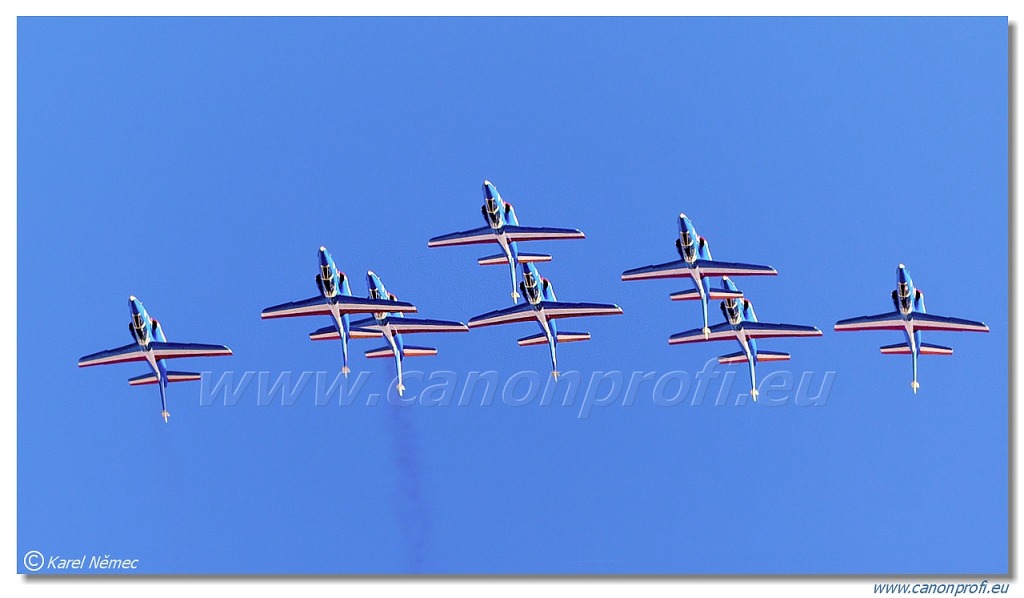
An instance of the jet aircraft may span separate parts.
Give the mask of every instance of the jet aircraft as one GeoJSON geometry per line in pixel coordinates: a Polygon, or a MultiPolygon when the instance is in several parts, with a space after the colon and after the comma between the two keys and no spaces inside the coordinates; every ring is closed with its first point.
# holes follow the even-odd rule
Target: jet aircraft
{"type": "Polygon", "coordinates": [[[934,315],[926,312],[923,292],[916,288],[904,264],[899,264],[897,270],[897,287],[891,295],[895,311],[876,315],[859,317],[841,320],[835,324],[835,331],[886,330],[898,330],[904,332],[907,341],[881,347],[881,353],[888,355],[912,355],[913,378],[911,386],[915,395],[920,386],[918,379],[918,359],[920,355],[952,355],[953,348],[921,342],[921,331],[960,331],[989,332],[988,326],[981,322],[957,318],[934,315]]]}
{"type": "Polygon", "coordinates": [[[712,287],[710,279],[714,277],[762,275],[776,275],[777,271],[769,266],[719,261],[712,258],[708,242],[705,238],[698,235],[691,221],[685,214],[680,213],[678,223],[679,236],[674,242],[681,259],[655,265],[651,265],[627,270],[620,276],[623,281],[669,278],[691,278],[694,284],[694,289],[674,293],[669,296],[673,300],[700,300],[702,309],[703,321],[703,330],[706,340],[710,332],[708,321],[708,300],[735,299],[743,296],[724,287],[712,287]]]}
{"type": "Polygon", "coordinates": [[[821,336],[823,332],[812,326],[770,323],[759,322],[750,301],[745,298],[733,282],[727,277],[723,277],[724,286],[730,297],[721,302],[720,307],[727,321],[710,327],[710,330],[695,329],[675,334],[669,338],[669,344],[682,344],[696,342],[724,340],[737,340],[741,347],[741,351],[721,356],[717,360],[722,364],[748,363],[751,386],[751,395],[755,402],[759,393],[756,382],[755,365],[762,361],[785,361],[790,359],[790,354],[782,352],[759,350],[757,346],[757,339],[764,338],[821,336]]]}
{"type": "Polygon", "coordinates": [[[513,302],[517,304],[519,297],[517,290],[517,264],[551,261],[551,255],[520,252],[518,248],[518,242],[539,240],[584,239],[584,234],[576,229],[545,227],[521,227],[512,204],[504,201],[492,183],[486,179],[483,184],[484,205],[480,208],[487,226],[435,237],[428,241],[428,247],[437,247],[497,242],[503,253],[481,258],[477,261],[481,266],[508,264],[510,272],[513,302]]]}
{"type": "Polygon", "coordinates": [[[348,345],[350,325],[350,313],[370,313],[383,310],[397,313],[402,312],[415,312],[416,308],[412,304],[385,299],[352,297],[348,280],[345,274],[338,269],[330,253],[325,247],[321,246],[318,252],[319,272],[315,278],[320,295],[300,301],[285,303],[264,309],[261,314],[262,319],[272,319],[288,317],[327,315],[332,318],[332,325],[315,331],[310,335],[313,340],[323,340],[330,331],[335,334],[329,338],[341,339],[343,362],[342,371],[346,378],[350,371],[348,363],[348,345]]]}
{"type": "Polygon", "coordinates": [[[157,384],[159,388],[162,408],[161,414],[166,424],[169,417],[166,402],[166,388],[169,383],[200,380],[202,376],[198,373],[181,371],[171,371],[166,368],[165,360],[177,358],[232,355],[232,351],[224,345],[168,342],[161,324],[149,315],[141,302],[134,296],[130,296],[129,303],[131,318],[128,327],[134,342],[124,346],[87,355],[78,360],[78,367],[86,367],[136,361],[146,361],[153,372],[128,379],[131,386],[157,384]]]}
{"type": "Polygon", "coordinates": [[[559,332],[554,320],[563,318],[622,314],[622,310],[618,305],[610,304],[558,301],[555,295],[552,283],[541,277],[534,263],[524,263],[523,267],[523,281],[518,284],[527,302],[515,306],[486,313],[470,319],[468,327],[472,328],[519,322],[537,321],[542,332],[518,340],[519,346],[547,345],[549,349],[553,376],[557,380],[559,373],[557,367],[556,347],[559,342],[573,342],[590,340],[591,336],[589,332],[559,332]]]}
{"type": "MultiPolygon", "coordinates": [[[[379,358],[394,357],[398,376],[397,391],[401,397],[404,391],[402,364],[405,357],[437,355],[437,348],[404,345],[403,334],[435,332],[463,332],[468,330],[467,325],[461,322],[406,317],[400,311],[379,311],[373,313],[372,317],[352,322],[350,328],[351,338],[385,338],[388,345],[365,352],[366,358],[379,358]]],[[[396,302],[397,297],[389,292],[377,274],[369,270],[367,277],[370,298],[374,300],[396,302]]],[[[338,332],[325,330],[310,334],[311,340],[329,340],[338,338],[338,332]]]]}

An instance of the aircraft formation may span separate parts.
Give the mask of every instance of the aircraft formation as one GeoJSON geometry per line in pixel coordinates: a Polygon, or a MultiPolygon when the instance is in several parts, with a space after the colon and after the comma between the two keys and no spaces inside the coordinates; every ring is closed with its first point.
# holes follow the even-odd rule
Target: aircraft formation
{"type": "MultiPolygon", "coordinates": [[[[520,242],[586,238],[582,231],[572,228],[522,226],[512,204],[504,200],[492,182],[484,180],[481,212],[486,226],[430,238],[428,248],[496,243],[502,252],[477,259],[480,265],[508,265],[513,304],[470,318],[468,323],[408,316],[418,309],[387,290],[381,278],[371,270],[366,273],[367,297],[353,296],[348,278],[339,268],[324,245],[317,251],[318,269],[315,279],[318,294],[307,299],[279,304],[262,310],[261,319],[313,316],[329,316],[331,324],[308,333],[311,341],[341,340],[342,374],[349,375],[349,340],[384,339],[385,345],[364,352],[366,358],[393,358],[397,371],[396,391],[404,394],[403,367],[404,358],[437,355],[437,348],[404,344],[404,334],[462,332],[470,329],[503,324],[536,322],[541,331],[518,339],[519,346],[547,346],[553,378],[558,379],[557,344],[590,340],[590,332],[560,331],[556,319],[623,314],[618,304],[557,300],[552,282],[541,276],[536,264],[553,260],[550,254],[520,252],[520,242]]],[[[687,215],[678,216],[678,235],[674,243],[679,259],[623,271],[622,281],[674,278],[689,279],[693,287],[669,295],[672,301],[700,301],[703,326],[669,336],[670,345],[735,339],[741,350],[718,357],[721,364],[747,363],[753,400],[757,401],[756,364],[791,359],[790,353],[758,349],[758,339],[823,336],[815,326],[759,322],[751,302],[731,279],[743,276],[775,276],[779,273],[770,266],[713,259],[708,240],[699,235],[687,215]],[[719,301],[724,322],[710,324],[708,302],[719,301]]],[[[161,323],[150,316],[137,297],[129,297],[131,344],[81,357],[79,367],[145,361],[152,372],[130,378],[129,385],[158,385],[163,417],[168,422],[166,390],[169,383],[200,380],[199,373],[167,370],[167,359],[232,355],[225,345],[167,342],[161,323]]],[[[984,323],[926,313],[923,292],[915,287],[904,264],[897,267],[897,288],[891,293],[895,311],[841,320],[835,324],[835,331],[901,330],[906,341],[880,347],[883,355],[911,355],[913,372],[911,388],[918,393],[918,358],[922,355],[952,355],[952,348],[921,342],[922,331],[990,331],[984,323]]]]}

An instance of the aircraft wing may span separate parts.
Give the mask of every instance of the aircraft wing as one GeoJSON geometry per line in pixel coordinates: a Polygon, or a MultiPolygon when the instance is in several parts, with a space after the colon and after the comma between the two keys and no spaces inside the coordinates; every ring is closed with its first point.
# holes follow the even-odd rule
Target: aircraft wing
{"type": "Polygon", "coordinates": [[[471,318],[468,323],[469,328],[473,328],[487,326],[510,323],[531,321],[535,320],[536,316],[535,311],[532,305],[528,303],[522,303],[514,306],[493,311],[471,318]]]}
{"type": "Polygon", "coordinates": [[[698,260],[694,263],[704,276],[731,276],[768,275],[777,275],[777,271],[770,266],[762,265],[727,262],[712,260],[698,260]]]}
{"type": "MultiPolygon", "coordinates": [[[[341,313],[402,312],[416,312],[416,307],[406,302],[385,300],[348,296],[337,296],[334,301],[341,313]]],[[[264,309],[261,314],[261,318],[265,319],[332,314],[331,307],[322,295],[303,300],[286,303],[264,309]]]]}
{"type": "Polygon", "coordinates": [[[669,344],[681,344],[697,342],[724,340],[735,340],[737,337],[737,333],[730,323],[724,322],[709,327],[709,334],[706,339],[702,328],[698,328],[674,334],[669,339],[669,344]]]}
{"type": "Polygon", "coordinates": [[[833,328],[837,331],[887,330],[905,330],[904,321],[901,313],[897,311],[894,311],[881,314],[851,318],[838,321],[833,328]]]}
{"type": "Polygon", "coordinates": [[[911,322],[915,330],[950,331],[964,331],[989,332],[988,326],[981,322],[951,317],[940,316],[932,314],[915,312],[912,316],[911,322]]]}
{"type": "Polygon", "coordinates": [[[585,238],[584,233],[577,229],[546,227],[529,227],[510,225],[502,227],[502,230],[511,241],[555,240],[564,239],[581,239],[585,238]]]}
{"type": "Polygon", "coordinates": [[[497,238],[494,230],[488,226],[442,235],[429,239],[428,243],[428,247],[436,247],[477,244],[493,242],[497,242],[497,238]]]}
{"type": "Polygon", "coordinates": [[[742,327],[749,337],[756,338],[804,337],[815,336],[822,336],[822,332],[815,327],[811,326],[757,322],[743,322],[742,327]]]}
{"type": "Polygon", "coordinates": [[[194,343],[160,342],[151,342],[150,348],[157,359],[166,359],[196,357],[203,357],[232,355],[232,350],[223,345],[194,343]]]}
{"type": "MultiPolygon", "coordinates": [[[[405,317],[403,318],[396,318],[389,320],[389,324],[393,330],[401,334],[435,332],[457,332],[468,331],[467,325],[460,322],[418,318],[405,317]]],[[[380,329],[378,324],[372,324],[365,326],[359,326],[360,330],[367,330],[371,331],[380,329]]]]}
{"type": "Polygon", "coordinates": [[[85,367],[135,361],[142,361],[146,359],[145,351],[136,342],[122,347],[97,352],[83,357],[78,361],[78,367],[85,367]]]}
{"type": "MultiPolygon", "coordinates": [[[[713,260],[697,260],[694,265],[700,272],[702,276],[714,277],[725,276],[770,275],[776,275],[777,271],[769,266],[728,262],[713,260]]],[[[659,264],[646,266],[625,271],[621,276],[622,281],[665,278],[690,277],[694,268],[687,262],[681,259],[659,264]]]]}
{"type": "Polygon", "coordinates": [[[584,302],[542,301],[540,305],[545,316],[550,319],[623,314],[622,310],[618,305],[584,302]]]}
{"type": "Polygon", "coordinates": [[[621,274],[621,280],[625,281],[664,278],[687,277],[691,276],[692,269],[689,263],[681,259],[660,264],[652,265],[627,270],[621,274]]]}

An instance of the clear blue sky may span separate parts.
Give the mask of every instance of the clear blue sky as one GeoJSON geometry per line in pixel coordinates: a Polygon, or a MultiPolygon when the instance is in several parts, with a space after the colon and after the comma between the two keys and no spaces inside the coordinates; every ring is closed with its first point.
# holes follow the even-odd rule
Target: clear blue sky
{"type": "MultiPolygon", "coordinates": [[[[1005,19],[549,19],[93,19],[18,20],[18,568],[25,551],[139,558],[146,573],[995,573],[1007,571],[1007,25],[1005,19]],[[482,179],[488,178],[515,204],[523,224],[579,227],[588,239],[527,246],[556,256],[540,270],[553,281],[560,299],[616,302],[626,314],[565,325],[593,333],[593,341],[561,347],[562,370],[692,372],[735,345],[668,346],[669,334],[700,326],[698,305],[667,300],[685,281],[621,283],[621,270],[674,258],[675,215],[685,210],[720,259],[772,264],[779,277],[739,281],[763,320],[817,325],[825,337],[762,343],[794,354],[789,364],[764,364],[758,371],[837,372],[825,406],[654,406],[649,385],[631,406],[598,407],[586,420],[562,406],[364,406],[390,379],[388,362],[361,357],[376,341],[353,343],[353,368],[373,373],[352,407],[317,407],[307,392],[292,406],[258,406],[252,392],[232,407],[200,405],[198,382],[169,388],[170,425],[162,423],[156,389],[128,387],[126,378],[146,371],[138,364],[79,370],[79,356],[129,342],[127,296],[137,294],[173,340],[228,343],[235,357],[175,363],[185,370],[338,371],[340,347],[305,338],[328,320],[259,321],[260,308],[313,295],[317,247],[326,244],[361,295],[369,268],[426,317],[461,319],[507,305],[507,272],[474,263],[494,247],[427,249],[429,236],[479,226],[482,179]],[[910,358],[879,355],[878,346],[899,341],[898,333],[834,334],[835,320],[888,310],[898,262],[906,263],[934,313],[985,320],[991,334],[926,334],[926,340],[955,346],[955,356],[922,358],[920,394],[910,394],[910,358]]],[[[408,339],[441,349],[437,357],[408,360],[411,370],[498,371],[502,381],[523,368],[547,372],[546,351],[514,344],[536,328],[526,325],[408,339]]],[[[731,365],[737,387],[742,392],[746,369],[731,365]]]]}

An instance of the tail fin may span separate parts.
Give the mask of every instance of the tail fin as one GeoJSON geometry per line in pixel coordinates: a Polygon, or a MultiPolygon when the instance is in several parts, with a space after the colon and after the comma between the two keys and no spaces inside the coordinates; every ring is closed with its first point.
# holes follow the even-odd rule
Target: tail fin
{"type": "MultiPolygon", "coordinates": [[[[756,353],[756,357],[757,361],[767,362],[774,361],[785,361],[791,358],[790,354],[784,352],[768,351],[761,350],[756,353]]],[[[745,352],[738,352],[720,356],[718,360],[720,364],[729,364],[744,363],[748,360],[745,352]]]]}
{"type": "MultiPolygon", "coordinates": [[[[406,345],[403,349],[403,354],[405,357],[426,356],[436,355],[438,350],[435,348],[406,345]]],[[[377,358],[394,357],[394,352],[391,346],[385,346],[377,349],[366,351],[365,356],[368,358],[377,358]]]]}
{"type": "MultiPolygon", "coordinates": [[[[919,353],[922,355],[952,355],[953,349],[949,347],[927,343],[920,343],[919,353]]],[[[909,344],[904,342],[891,345],[882,346],[880,350],[882,354],[893,355],[908,355],[912,353],[909,344]]]]}
{"type": "MultiPolygon", "coordinates": [[[[178,371],[167,371],[167,380],[169,383],[190,381],[197,381],[201,379],[201,373],[178,371]]],[[[129,379],[129,384],[133,386],[155,384],[159,381],[155,374],[151,373],[134,377],[129,379]]]]}
{"type": "MultiPolygon", "coordinates": [[[[557,334],[557,341],[560,343],[585,341],[590,340],[591,336],[589,332],[562,332],[557,334]]],[[[522,338],[517,341],[520,346],[530,346],[547,344],[547,337],[543,332],[522,338]]]]}
{"type": "MultiPolygon", "coordinates": [[[[518,256],[518,263],[548,262],[552,260],[552,256],[545,254],[521,253],[518,256]]],[[[496,254],[498,255],[486,256],[478,259],[478,264],[483,266],[494,265],[502,265],[508,263],[508,258],[503,254],[496,254]]]]}

